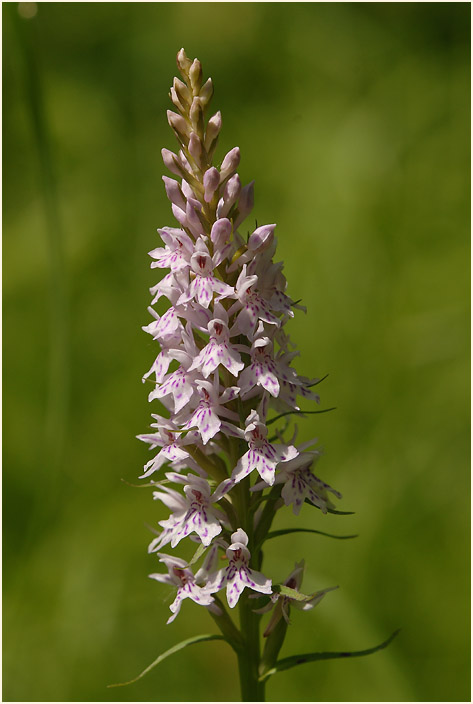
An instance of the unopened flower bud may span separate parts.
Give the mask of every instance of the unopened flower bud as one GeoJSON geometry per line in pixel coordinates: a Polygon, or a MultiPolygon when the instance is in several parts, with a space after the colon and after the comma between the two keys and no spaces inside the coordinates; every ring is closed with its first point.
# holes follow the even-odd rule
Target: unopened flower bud
{"type": "Polygon", "coordinates": [[[235,147],[227,153],[222,162],[220,173],[221,174],[220,179],[221,183],[227,178],[235,172],[239,164],[240,160],[240,152],[239,147],[235,147]]]}
{"type": "Polygon", "coordinates": [[[191,65],[189,69],[189,76],[191,85],[194,95],[198,95],[202,85],[202,67],[201,62],[196,58],[191,65]]]}
{"type": "Polygon", "coordinates": [[[274,236],[274,230],[277,224],[271,224],[258,227],[250,236],[248,240],[248,249],[253,252],[261,252],[272,243],[274,236]]]}
{"type": "Polygon", "coordinates": [[[180,224],[184,227],[188,227],[188,221],[186,215],[186,213],[179,207],[173,203],[172,202],[171,208],[174,216],[180,224]]]}
{"type": "Polygon", "coordinates": [[[177,65],[179,70],[184,77],[187,77],[190,68],[192,64],[191,60],[187,56],[185,50],[182,48],[178,53],[176,59],[177,65]]]}
{"type": "Polygon", "coordinates": [[[234,222],[235,229],[239,227],[239,226],[248,215],[252,211],[254,203],[254,181],[252,181],[244,187],[241,192],[238,205],[238,213],[237,217],[234,222]]]}
{"type": "Polygon", "coordinates": [[[242,187],[240,179],[238,174],[234,174],[228,181],[225,187],[223,196],[225,201],[229,201],[233,204],[237,199],[240,193],[242,187]]]}
{"type": "Polygon", "coordinates": [[[197,214],[196,209],[196,205],[200,208],[201,206],[199,202],[194,200],[188,201],[186,207],[186,215],[189,227],[192,233],[195,237],[199,237],[203,232],[203,228],[200,219],[197,214]]]}
{"type": "Polygon", "coordinates": [[[231,204],[230,207],[236,202],[239,196],[242,187],[240,178],[238,174],[234,174],[227,182],[225,186],[224,193],[223,197],[226,202],[231,204]]]}
{"type": "Polygon", "coordinates": [[[190,136],[188,147],[189,152],[194,159],[198,166],[201,167],[202,145],[201,140],[195,132],[192,132],[190,136]]]}
{"type": "Polygon", "coordinates": [[[181,148],[178,153],[177,158],[178,162],[182,167],[184,171],[191,172],[191,168],[189,163],[184,153],[181,148]]]}
{"type": "Polygon", "coordinates": [[[244,210],[247,214],[253,209],[254,203],[254,179],[242,189],[240,197],[239,204],[240,210],[244,210]]]}
{"type": "Polygon", "coordinates": [[[166,176],[162,176],[165,186],[166,194],[171,203],[173,203],[185,211],[185,201],[180,187],[177,181],[173,180],[166,176]]]}
{"type": "Polygon", "coordinates": [[[186,144],[189,138],[190,134],[189,126],[188,125],[183,117],[169,110],[168,109],[167,114],[168,122],[172,129],[176,132],[177,136],[181,138],[181,140],[185,140],[186,144]]]}
{"type": "Polygon", "coordinates": [[[211,234],[211,239],[214,244],[216,248],[220,248],[229,240],[231,233],[232,229],[232,225],[230,221],[226,218],[222,218],[217,220],[212,227],[211,234]]]}
{"type": "Polygon", "coordinates": [[[202,208],[202,205],[200,201],[196,198],[194,193],[193,193],[188,196],[187,195],[187,199],[190,204],[197,212],[201,212],[202,208]]]}
{"type": "Polygon", "coordinates": [[[217,217],[226,217],[237,200],[241,190],[241,182],[238,174],[234,174],[227,182],[225,186],[223,196],[218,205],[217,210],[217,217]]]}
{"type": "Polygon", "coordinates": [[[195,198],[195,194],[191,186],[186,181],[182,181],[181,188],[184,195],[186,199],[195,198]]]}
{"type": "Polygon", "coordinates": [[[161,151],[163,161],[166,168],[174,174],[178,176],[182,176],[182,169],[179,167],[176,155],[168,149],[164,148],[161,151]]]}
{"type": "Polygon", "coordinates": [[[185,112],[184,104],[182,103],[181,102],[174,88],[172,87],[171,86],[169,95],[171,100],[176,108],[181,112],[185,112]]]}
{"type": "Polygon", "coordinates": [[[213,196],[219,185],[220,181],[220,174],[215,167],[212,167],[205,172],[203,180],[205,190],[204,197],[205,201],[208,203],[212,200],[213,196]]]}
{"type": "Polygon", "coordinates": [[[222,124],[222,119],[221,112],[219,111],[208,120],[206,131],[204,145],[209,154],[215,146],[217,138],[221,128],[222,124]]]}
{"type": "Polygon", "coordinates": [[[178,98],[183,106],[190,106],[192,102],[192,96],[187,86],[179,79],[175,76],[173,83],[173,88],[178,98]]]}
{"type": "Polygon", "coordinates": [[[203,109],[201,101],[199,97],[194,97],[190,110],[190,118],[195,130],[198,134],[203,136],[204,130],[204,122],[203,109]]]}
{"type": "Polygon", "coordinates": [[[213,86],[212,80],[213,79],[209,78],[202,87],[199,93],[200,98],[204,107],[208,105],[212,97],[214,91],[213,86]]]}

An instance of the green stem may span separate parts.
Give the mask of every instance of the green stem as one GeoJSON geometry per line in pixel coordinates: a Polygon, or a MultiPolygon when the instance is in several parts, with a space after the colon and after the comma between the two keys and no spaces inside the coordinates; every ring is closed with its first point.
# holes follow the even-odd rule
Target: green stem
{"type": "Polygon", "coordinates": [[[219,483],[220,482],[228,478],[228,475],[221,464],[216,464],[213,460],[208,457],[198,448],[194,445],[189,445],[185,447],[189,454],[197,463],[200,467],[206,470],[209,475],[219,483]]]}
{"type": "Polygon", "coordinates": [[[223,635],[237,654],[241,653],[244,647],[243,640],[241,634],[233,622],[220,599],[215,594],[214,597],[215,604],[219,607],[221,613],[217,614],[209,609],[209,613],[220,629],[223,635]]]}
{"type": "MultiPolygon", "coordinates": [[[[259,682],[260,654],[260,641],[259,628],[260,616],[254,612],[254,602],[250,599],[246,589],[239,598],[240,623],[240,630],[243,641],[243,649],[238,655],[238,661],[242,701],[264,701],[264,683],[259,682]]],[[[237,504],[237,514],[241,517],[242,527],[248,535],[248,545],[251,552],[250,566],[258,570],[260,561],[259,550],[255,549],[253,525],[254,516],[250,509],[250,478],[246,477],[235,488],[235,500],[237,504]]]]}
{"type": "Polygon", "coordinates": [[[238,660],[242,701],[265,701],[264,682],[259,681],[260,654],[259,631],[259,616],[253,612],[254,603],[248,597],[248,595],[245,591],[240,598],[239,602],[240,606],[240,626],[245,648],[238,655],[238,660]]]}
{"type": "Polygon", "coordinates": [[[281,490],[282,489],[281,485],[275,484],[272,488],[267,498],[266,503],[259,520],[257,528],[255,532],[255,542],[256,550],[259,552],[263,543],[265,540],[270,528],[275,515],[275,506],[280,498],[281,490]]]}

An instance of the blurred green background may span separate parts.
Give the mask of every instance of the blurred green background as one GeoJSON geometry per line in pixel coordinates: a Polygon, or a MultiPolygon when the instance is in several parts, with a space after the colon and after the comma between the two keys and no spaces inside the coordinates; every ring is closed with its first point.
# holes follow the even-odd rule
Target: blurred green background
{"type": "Polygon", "coordinates": [[[140,327],[148,322],[149,287],[157,281],[146,253],[159,244],[156,228],[173,222],[162,184],[161,147],[175,148],[165,117],[178,48],[200,58],[216,87],[213,109],[222,109],[224,124],[218,156],[239,144],[243,182],[256,178],[256,206],[249,224],[275,222],[291,295],[308,306],[289,326],[302,352],[297,369],[310,376],[331,375],[320,387],[322,407],[337,406],[337,411],[301,421],[301,438],[317,436],[325,450],[319,474],[345,495],[340,508],[357,512],[352,516],[326,516],[306,506],[298,522],[289,510],[279,512],[276,526],[310,526],[337,533],[360,533],[355,541],[331,541],[318,536],[290,535],[268,544],[266,572],[276,580],[286,577],[296,559],[306,558],[305,591],[340,584],[312,613],[296,613],[282,655],[313,650],[363,649],[381,641],[399,626],[403,630],[390,648],[369,658],[311,664],[282,673],[269,680],[267,700],[328,701],[469,701],[469,125],[469,4],[461,3],[228,3],[42,3],[38,5],[3,4],[4,446],[4,701],[161,701],[238,700],[239,692],[233,652],[219,643],[200,644],[168,660],[139,683],[123,689],[106,689],[107,684],[131,678],[163,651],[184,638],[216,630],[205,610],[186,602],[177,621],[167,627],[169,592],[146,577],[159,566],[146,552],[151,526],[166,515],[146,490],[133,489],[120,481],[136,482],[148,454],[134,436],[147,429],[151,410],[141,376],[155,358],[156,348],[140,327]]]}

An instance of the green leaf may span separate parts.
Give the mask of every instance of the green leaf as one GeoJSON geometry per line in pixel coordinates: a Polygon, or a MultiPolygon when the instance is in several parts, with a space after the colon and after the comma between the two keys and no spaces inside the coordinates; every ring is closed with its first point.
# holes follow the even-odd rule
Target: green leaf
{"type": "Polygon", "coordinates": [[[214,640],[226,640],[223,636],[206,634],[198,636],[185,640],[174,646],[162,654],[139,674],[138,676],[131,680],[126,682],[108,685],[108,688],[125,686],[134,683],[143,677],[151,670],[165,659],[186,647],[195,643],[214,640]]]}
{"type": "Polygon", "coordinates": [[[369,655],[387,647],[398,634],[400,629],[397,629],[389,638],[377,646],[364,650],[348,652],[326,652],[310,653],[291,656],[278,661],[275,666],[260,677],[261,682],[277,672],[281,671],[303,664],[319,660],[325,660],[339,658],[355,657],[369,655]]]}
{"type": "Polygon", "coordinates": [[[332,407],[330,408],[321,410],[311,411],[303,411],[293,410],[282,413],[266,422],[266,426],[268,426],[281,418],[285,416],[294,414],[296,415],[300,415],[319,414],[328,412],[336,409],[336,407],[332,407]]]}
{"type": "MultiPolygon", "coordinates": [[[[331,508],[327,507],[327,512],[332,514],[341,515],[353,515],[356,513],[354,512],[349,512],[336,510],[331,508]]],[[[309,503],[308,504],[317,508],[320,510],[320,507],[315,504],[307,498],[305,498],[305,503],[309,503]]]]}
{"type": "Polygon", "coordinates": [[[312,597],[299,592],[298,591],[287,586],[283,584],[278,585],[273,585],[273,589],[274,591],[297,601],[309,601],[312,597]]]}
{"type": "Polygon", "coordinates": [[[349,539],[353,538],[358,537],[357,534],[347,535],[335,535],[321,531],[313,529],[297,528],[290,528],[288,529],[283,529],[269,532],[266,538],[267,539],[273,538],[290,533],[295,533],[299,532],[308,533],[313,533],[336,539],[349,539]]]}
{"type": "Polygon", "coordinates": [[[321,597],[330,591],[338,589],[338,586],[336,586],[317,591],[309,595],[304,594],[283,584],[273,585],[273,590],[296,601],[302,602],[306,602],[311,601],[320,596],[321,597]]]}
{"type": "Polygon", "coordinates": [[[313,383],[311,384],[307,384],[307,387],[311,388],[319,384],[325,380],[329,375],[328,373],[313,383]]]}
{"type": "Polygon", "coordinates": [[[341,511],[333,509],[327,507],[328,514],[329,513],[337,515],[355,515],[355,512],[347,511],[341,511]]]}

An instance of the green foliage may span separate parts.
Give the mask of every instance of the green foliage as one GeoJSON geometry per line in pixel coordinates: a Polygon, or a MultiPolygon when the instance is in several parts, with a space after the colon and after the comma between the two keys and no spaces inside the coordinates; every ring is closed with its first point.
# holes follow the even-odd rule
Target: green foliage
{"type": "Polygon", "coordinates": [[[218,635],[207,634],[193,637],[179,643],[168,650],[159,656],[136,677],[126,682],[108,685],[110,687],[120,687],[132,684],[138,681],[168,657],[191,645],[202,642],[216,640],[225,640],[224,636],[218,635]]]}
{"type": "Polygon", "coordinates": [[[313,662],[323,660],[358,657],[372,654],[387,647],[397,635],[399,631],[395,631],[391,636],[379,645],[364,650],[347,652],[346,651],[338,652],[323,652],[295,655],[279,660],[274,667],[266,672],[261,676],[261,680],[265,680],[275,673],[295,667],[299,665],[313,662]]]}

